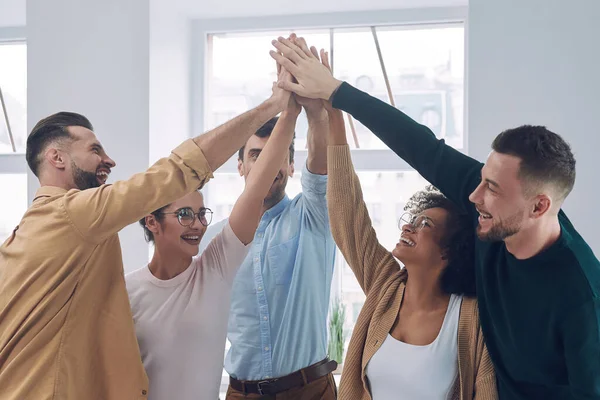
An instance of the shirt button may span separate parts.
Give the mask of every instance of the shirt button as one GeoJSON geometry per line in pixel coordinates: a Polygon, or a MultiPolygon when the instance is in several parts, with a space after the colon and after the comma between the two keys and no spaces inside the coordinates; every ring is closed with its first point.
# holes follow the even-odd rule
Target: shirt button
{"type": "Polygon", "coordinates": [[[264,320],[266,321],[268,319],[267,316],[264,316],[263,319],[264,320]]]}
{"type": "Polygon", "coordinates": [[[258,289],[258,291],[262,291],[263,290],[262,286],[259,286],[258,289]]]}
{"type": "Polygon", "coordinates": [[[263,236],[263,234],[262,233],[258,233],[257,237],[258,235],[258,238],[262,238],[263,236]]]}
{"type": "Polygon", "coordinates": [[[259,262],[259,257],[255,257],[254,260],[255,262],[259,262]]]}
{"type": "Polygon", "coordinates": [[[272,377],[270,376],[266,376],[266,379],[270,379],[272,377]]]}
{"type": "Polygon", "coordinates": [[[264,351],[269,351],[269,347],[268,346],[264,348],[266,350],[264,351]]]}

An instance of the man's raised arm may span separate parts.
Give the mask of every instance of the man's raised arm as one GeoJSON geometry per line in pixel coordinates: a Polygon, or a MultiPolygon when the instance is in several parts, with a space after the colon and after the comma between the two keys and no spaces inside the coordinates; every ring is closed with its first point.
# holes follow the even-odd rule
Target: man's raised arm
{"type": "Polygon", "coordinates": [[[289,96],[285,97],[285,91],[278,90],[267,100],[257,107],[200,136],[186,141],[176,148],[169,157],[161,159],[146,171],[133,176],[128,180],[116,182],[112,185],[104,185],[95,189],[69,192],[65,197],[65,209],[75,228],[90,242],[99,242],[155,210],[178,199],[191,192],[200,188],[212,177],[212,173],[231,157],[261,126],[280,112],[286,107],[289,96]]]}

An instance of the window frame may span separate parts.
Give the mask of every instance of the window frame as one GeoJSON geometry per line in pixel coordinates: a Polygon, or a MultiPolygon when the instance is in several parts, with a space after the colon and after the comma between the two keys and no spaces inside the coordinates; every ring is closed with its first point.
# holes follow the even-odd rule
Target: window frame
{"type": "MultiPolygon", "coordinates": [[[[8,153],[4,154],[0,154],[0,174],[27,174],[28,170],[24,153],[8,153]]],[[[15,43],[26,43],[26,31],[25,27],[0,27],[0,44],[15,43]]],[[[0,115],[2,123],[4,123],[4,114],[0,115]]]]}

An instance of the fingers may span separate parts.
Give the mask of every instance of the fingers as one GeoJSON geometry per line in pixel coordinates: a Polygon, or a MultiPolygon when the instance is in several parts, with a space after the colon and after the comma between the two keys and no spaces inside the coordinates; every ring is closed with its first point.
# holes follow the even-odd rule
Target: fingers
{"type": "Polygon", "coordinates": [[[276,60],[276,73],[277,73],[276,75],[278,78],[281,72],[281,65],[276,60]]]}
{"type": "Polygon", "coordinates": [[[320,53],[321,57],[321,61],[324,66],[331,72],[331,68],[329,58],[329,53],[327,52],[323,49],[322,48],[320,53]]]}
{"type": "Polygon", "coordinates": [[[283,55],[291,60],[296,63],[301,60],[308,58],[304,51],[290,40],[279,36],[278,40],[274,40],[272,43],[283,55]]]}
{"type": "Polygon", "coordinates": [[[298,67],[293,62],[283,55],[275,51],[270,50],[270,53],[271,57],[276,60],[279,65],[283,67],[292,74],[296,75],[299,71],[298,67]]]}
{"type": "Polygon", "coordinates": [[[302,86],[296,83],[290,82],[292,81],[279,81],[277,84],[278,87],[284,90],[292,92],[298,94],[302,97],[302,92],[304,91],[302,86]]]}
{"type": "Polygon", "coordinates": [[[314,57],[318,60],[319,58],[319,54],[315,46],[311,46],[310,50],[314,57]]]}
{"type": "Polygon", "coordinates": [[[284,67],[281,67],[280,65],[280,72],[278,75],[278,81],[288,81],[293,82],[294,79],[291,73],[284,67]]]}
{"type": "MultiPolygon", "coordinates": [[[[295,44],[305,53],[308,58],[314,58],[315,54],[311,52],[304,38],[302,37],[298,37],[294,34],[293,33],[290,37],[291,41],[295,44]]],[[[318,59],[318,56],[315,57],[318,59]]]]}

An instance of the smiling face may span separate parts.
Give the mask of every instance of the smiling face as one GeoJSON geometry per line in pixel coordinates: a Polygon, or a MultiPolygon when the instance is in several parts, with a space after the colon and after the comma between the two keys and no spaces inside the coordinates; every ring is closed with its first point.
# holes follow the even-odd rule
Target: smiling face
{"type": "Polygon", "coordinates": [[[529,221],[529,211],[534,209],[536,202],[526,198],[524,188],[519,177],[520,159],[511,155],[503,154],[492,151],[482,171],[482,179],[480,184],[469,197],[470,201],[474,204],[480,215],[478,220],[477,235],[481,240],[492,241],[501,241],[518,233],[529,221]]]}
{"type": "Polygon", "coordinates": [[[392,252],[393,256],[399,260],[406,266],[440,266],[444,253],[444,249],[441,244],[447,232],[446,222],[448,218],[448,211],[439,207],[427,209],[414,216],[412,223],[407,223],[401,226],[401,233],[400,240],[392,252]]]}
{"type": "Polygon", "coordinates": [[[79,126],[72,126],[67,128],[72,138],[68,148],[68,155],[70,158],[69,168],[71,173],[73,186],[81,190],[97,187],[105,184],[112,168],[117,165],[106,153],[104,149],[92,131],[86,128],[79,126]]]}
{"type": "MultiPolygon", "coordinates": [[[[195,213],[201,212],[204,208],[203,195],[199,192],[195,191],[174,202],[161,211],[160,219],[152,215],[146,217],[145,224],[148,230],[152,232],[153,238],[156,248],[165,254],[175,255],[179,257],[192,257],[198,254],[200,241],[205,233],[207,228],[200,221],[196,215],[192,221],[190,226],[184,226],[179,222],[178,214],[183,210],[190,209],[195,213]]],[[[182,218],[182,221],[187,225],[187,221],[182,218]]]]}

